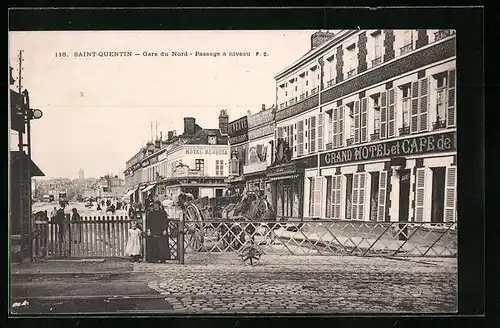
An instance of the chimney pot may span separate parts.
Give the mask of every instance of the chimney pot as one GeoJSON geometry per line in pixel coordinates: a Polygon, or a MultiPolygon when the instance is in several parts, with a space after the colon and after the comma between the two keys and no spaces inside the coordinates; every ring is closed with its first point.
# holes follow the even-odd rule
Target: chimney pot
{"type": "Polygon", "coordinates": [[[262,111],[265,111],[266,107],[265,104],[262,104],[262,111]]]}

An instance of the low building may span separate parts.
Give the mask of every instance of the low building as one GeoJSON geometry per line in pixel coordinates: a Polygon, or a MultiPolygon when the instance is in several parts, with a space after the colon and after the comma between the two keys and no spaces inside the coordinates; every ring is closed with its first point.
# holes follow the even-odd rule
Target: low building
{"type": "Polygon", "coordinates": [[[246,185],[243,171],[243,167],[246,165],[248,156],[248,126],[247,117],[246,115],[229,123],[228,127],[228,131],[230,147],[230,160],[231,166],[230,173],[227,180],[226,180],[233,190],[238,193],[242,193],[246,185]]]}

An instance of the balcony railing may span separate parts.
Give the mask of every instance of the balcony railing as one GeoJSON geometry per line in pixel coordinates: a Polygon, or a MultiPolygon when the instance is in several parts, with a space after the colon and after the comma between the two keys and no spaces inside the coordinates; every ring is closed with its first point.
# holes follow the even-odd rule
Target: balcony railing
{"type": "Polygon", "coordinates": [[[327,87],[330,87],[334,85],[335,83],[335,79],[332,79],[327,82],[327,87]]]}
{"type": "Polygon", "coordinates": [[[350,137],[352,138],[347,139],[346,141],[346,145],[349,146],[353,144],[354,142],[354,138],[350,137]]]}
{"type": "Polygon", "coordinates": [[[287,106],[287,102],[282,103],[280,105],[280,109],[282,109],[286,107],[287,106]]]}
{"type": "Polygon", "coordinates": [[[439,119],[435,122],[433,122],[433,130],[436,130],[446,128],[446,121],[444,120],[439,120],[439,119]]]}
{"type": "Polygon", "coordinates": [[[413,50],[413,44],[411,43],[408,44],[400,48],[400,52],[402,56],[403,55],[413,50]]]}
{"type": "Polygon", "coordinates": [[[435,32],[435,41],[438,41],[442,39],[455,34],[455,32],[454,30],[446,29],[444,30],[440,30],[437,32],[435,32]]]}
{"type": "Polygon", "coordinates": [[[300,95],[300,100],[304,100],[305,99],[307,95],[304,93],[300,95]]]}
{"type": "Polygon", "coordinates": [[[318,93],[319,87],[314,87],[316,88],[311,89],[311,95],[313,95],[317,93],[318,93]]]}
{"type": "Polygon", "coordinates": [[[353,77],[355,75],[356,71],[356,69],[350,69],[352,70],[348,71],[347,76],[347,78],[353,77]]]}
{"type": "Polygon", "coordinates": [[[333,144],[331,143],[327,143],[326,146],[326,150],[330,150],[333,149],[333,144]]]}
{"type": "Polygon", "coordinates": [[[378,129],[374,131],[375,132],[370,135],[371,141],[375,141],[380,140],[380,132],[378,129]]]}
{"type": "Polygon", "coordinates": [[[382,63],[382,56],[379,57],[372,60],[372,67],[374,67],[382,63]]]}
{"type": "Polygon", "coordinates": [[[410,134],[410,127],[408,126],[404,126],[400,128],[399,129],[399,135],[406,135],[410,134]]]}
{"type": "Polygon", "coordinates": [[[290,99],[289,104],[292,105],[296,103],[297,102],[296,98],[292,98],[294,99],[290,99]]]}

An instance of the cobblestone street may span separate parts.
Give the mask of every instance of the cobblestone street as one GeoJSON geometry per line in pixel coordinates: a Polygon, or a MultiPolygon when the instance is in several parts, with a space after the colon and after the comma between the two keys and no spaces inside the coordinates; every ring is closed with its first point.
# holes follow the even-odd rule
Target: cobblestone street
{"type": "Polygon", "coordinates": [[[134,266],[134,271],[152,273],[157,278],[148,282],[149,287],[164,295],[167,302],[171,304],[174,312],[210,312],[287,313],[291,312],[356,313],[393,313],[398,312],[417,313],[448,313],[457,311],[457,266],[456,259],[447,258],[417,259],[397,259],[379,258],[300,256],[264,256],[256,266],[245,265],[233,254],[212,255],[198,254],[187,259],[190,265],[154,264],[139,263],[134,266]]]}

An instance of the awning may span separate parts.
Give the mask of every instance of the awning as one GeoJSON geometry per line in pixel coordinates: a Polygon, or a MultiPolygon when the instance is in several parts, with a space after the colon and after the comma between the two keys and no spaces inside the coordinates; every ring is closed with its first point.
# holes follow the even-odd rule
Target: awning
{"type": "Polygon", "coordinates": [[[142,190],[143,193],[148,191],[155,187],[156,185],[157,184],[152,184],[146,187],[146,188],[142,190]]]}
{"type": "Polygon", "coordinates": [[[300,177],[300,175],[296,174],[292,175],[287,175],[272,177],[270,179],[271,181],[282,180],[296,179],[300,177]]]}
{"type": "Polygon", "coordinates": [[[127,191],[125,195],[123,196],[122,201],[126,199],[128,198],[126,197],[129,197],[138,189],[137,188],[127,191]]]}
{"type": "MultiPolygon", "coordinates": [[[[28,160],[28,159],[27,155],[23,152],[19,151],[11,151],[10,154],[10,159],[11,165],[15,163],[20,160],[28,160]]],[[[31,176],[45,176],[45,175],[37,165],[32,161],[31,162],[30,166],[31,164],[30,170],[31,176]]]]}

